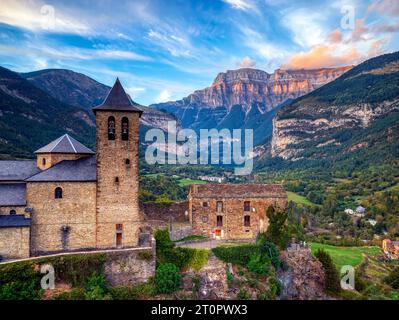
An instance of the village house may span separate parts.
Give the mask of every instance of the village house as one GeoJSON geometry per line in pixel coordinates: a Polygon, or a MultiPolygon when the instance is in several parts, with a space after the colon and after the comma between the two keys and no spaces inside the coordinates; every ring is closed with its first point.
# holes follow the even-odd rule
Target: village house
{"type": "Polygon", "coordinates": [[[139,121],[142,111],[128,97],[118,79],[104,102],[93,109],[96,117],[96,153],[66,134],[36,151],[36,160],[10,161],[0,161],[0,256],[7,259],[22,258],[54,252],[60,252],[86,249],[119,248],[136,247],[139,243],[141,219],[139,212],[139,121]]]}
{"type": "Polygon", "coordinates": [[[201,235],[217,239],[252,239],[256,237],[259,232],[263,232],[267,230],[269,223],[266,214],[266,210],[269,206],[273,206],[277,209],[284,209],[287,204],[287,194],[281,185],[263,184],[208,184],[204,185],[192,185],[189,192],[189,217],[193,230],[194,234],[201,235]]]}
{"type": "Polygon", "coordinates": [[[382,242],[382,248],[387,257],[391,259],[399,259],[399,241],[393,241],[389,239],[384,239],[382,242]]]}

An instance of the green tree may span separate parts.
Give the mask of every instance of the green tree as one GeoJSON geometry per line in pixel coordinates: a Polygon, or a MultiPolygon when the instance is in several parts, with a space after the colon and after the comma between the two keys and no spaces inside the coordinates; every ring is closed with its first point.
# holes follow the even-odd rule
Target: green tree
{"type": "Polygon", "coordinates": [[[282,249],[284,249],[287,247],[289,240],[289,236],[287,231],[287,227],[286,223],[288,215],[287,211],[276,211],[273,206],[269,206],[266,211],[266,215],[269,220],[269,226],[266,232],[266,239],[272,242],[277,245],[282,249]]]}
{"type": "Polygon", "coordinates": [[[169,263],[164,264],[160,264],[156,271],[156,276],[155,280],[156,288],[159,293],[171,293],[177,290],[181,283],[182,277],[179,269],[176,265],[169,263]]]}
{"type": "Polygon", "coordinates": [[[320,261],[323,267],[325,274],[325,287],[326,291],[330,293],[337,294],[341,291],[339,274],[332,260],[330,255],[325,251],[321,249],[320,249],[315,254],[316,258],[320,261]]]}

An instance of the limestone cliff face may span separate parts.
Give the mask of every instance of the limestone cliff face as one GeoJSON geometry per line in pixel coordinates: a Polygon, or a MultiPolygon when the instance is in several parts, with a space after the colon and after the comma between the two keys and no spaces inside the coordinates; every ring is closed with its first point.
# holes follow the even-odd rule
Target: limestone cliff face
{"type": "Polygon", "coordinates": [[[361,148],[365,148],[369,146],[370,141],[377,141],[382,142],[383,131],[390,129],[380,125],[377,129],[372,129],[376,120],[382,120],[389,114],[394,115],[399,109],[399,53],[395,53],[378,57],[365,62],[348,72],[338,79],[311,93],[297,100],[280,111],[273,120],[273,129],[271,147],[271,156],[294,160],[325,157],[338,152],[349,152],[361,148]],[[361,136],[360,132],[369,132],[361,136]],[[380,136],[377,140],[376,134],[380,136]]]}
{"type": "Polygon", "coordinates": [[[335,79],[352,67],[343,67],[341,68],[306,70],[277,70],[271,74],[261,70],[246,68],[219,73],[210,87],[195,92],[182,100],[154,105],[155,108],[165,110],[175,115],[180,120],[183,127],[196,129],[213,128],[225,128],[229,129],[246,128],[255,129],[255,142],[266,139],[271,133],[271,121],[277,108],[291,99],[295,99],[335,79]]]}

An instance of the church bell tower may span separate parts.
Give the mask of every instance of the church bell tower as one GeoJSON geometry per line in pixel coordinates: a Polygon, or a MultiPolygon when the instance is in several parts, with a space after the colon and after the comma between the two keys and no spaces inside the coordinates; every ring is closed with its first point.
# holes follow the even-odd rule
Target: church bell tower
{"type": "Polygon", "coordinates": [[[93,109],[96,117],[96,154],[97,160],[96,225],[96,247],[101,248],[120,248],[133,247],[138,245],[140,223],[139,206],[139,122],[142,112],[129,98],[118,78],[104,102],[93,109]]]}

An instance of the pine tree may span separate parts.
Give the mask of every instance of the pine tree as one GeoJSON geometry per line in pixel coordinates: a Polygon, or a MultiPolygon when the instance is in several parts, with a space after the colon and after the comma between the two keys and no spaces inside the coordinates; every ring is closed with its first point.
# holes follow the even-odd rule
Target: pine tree
{"type": "Polygon", "coordinates": [[[326,291],[330,293],[337,294],[341,291],[339,274],[332,260],[330,255],[325,251],[319,249],[316,253],[315,255],[318,260],[322,263],[325,274],[325,287],[326,291]]]}

